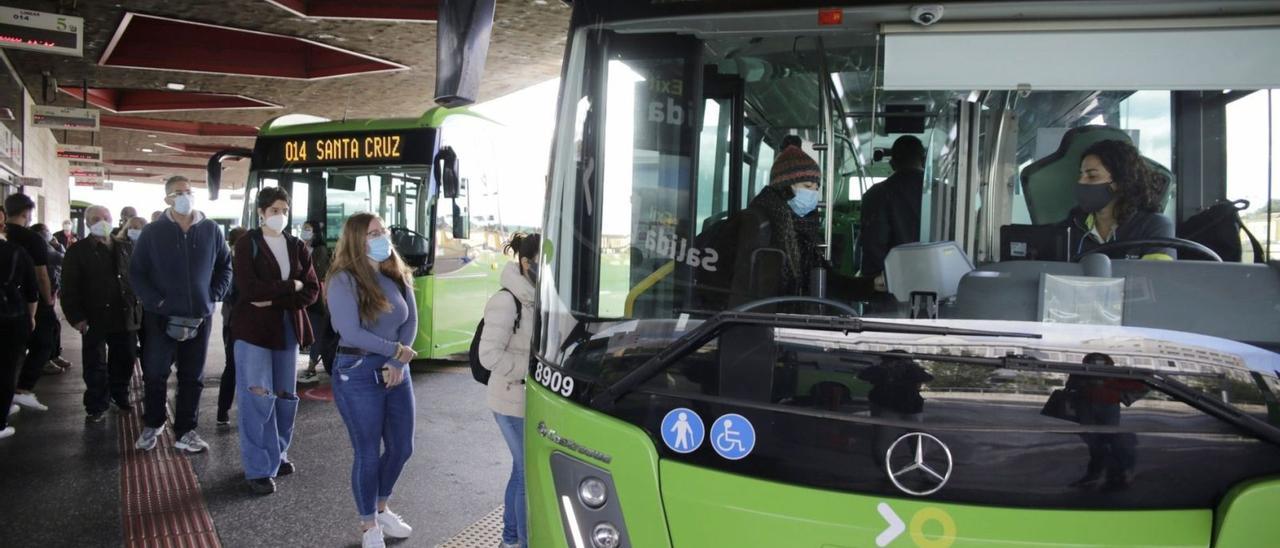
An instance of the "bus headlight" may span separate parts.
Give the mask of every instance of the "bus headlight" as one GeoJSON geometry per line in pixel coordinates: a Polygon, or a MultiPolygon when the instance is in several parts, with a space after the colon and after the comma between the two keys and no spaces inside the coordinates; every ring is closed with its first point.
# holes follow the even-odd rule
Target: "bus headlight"
{"type": "Polygon", "coordinates": [[[608,497],[607,488],[604,482],[597,478],[593,477],[588,477],[579,484],[578,493],[579,500],[586,506],[593,509],[598,509],[606,504],[608,497]]]}
{"type": "Polygon", "coordinates": [[[627,525],[623,516],[621,496],[609,471],[557,451],[550,455],[550,466],[556,494],[560,504],[561,519],[568,548],[634,548],[628,537],[627,525]]]}
{"type": "Polygon", "coordinates": [[[596,525],[591,536],[591,542],[595,548],[616,548],[620,545],[621,539],[621,534],[612,524],[605,522],[596,525]]]}

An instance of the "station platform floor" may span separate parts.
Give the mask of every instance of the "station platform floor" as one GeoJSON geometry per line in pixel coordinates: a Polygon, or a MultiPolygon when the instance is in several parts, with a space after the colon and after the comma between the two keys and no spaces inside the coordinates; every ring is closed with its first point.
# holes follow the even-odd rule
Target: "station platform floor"
{"type": "MultiPolygon", "coordinates": [[[[299,385],[300,403],[290,457],[298,471],[277,480],[278,492],[263,497],[249,492],[242,472],[234,406],[230,428],[214,426],[217,393],[224,362],[219,326],[215,325],[206,368],[197,430],[212,448],[203,454],[187,455],[174,449],[171,425],[156,449],[147,454],[132,447],[141,423],[140,378],[135,378],[133,413],[110,412],[102,423],[86,423],[82,402],[81,335],[63,324],[63,357],[74,365],[66,373],[42,376],[35,393],[49,411],[23,410],[9,420],[18,433],[0,442],[0,547],[178,547],[359,546],[358,520],[350,488],[351,449],[344,424],[330,398],[327,376],[318,384],[299,385]]],[[[409,540],[387,539],[389,546],[457,548],[500,544],[501,500],[511,465],[510,454],[484,401],[484,387],[474,381],[464,363],[415,363],[412,373],[417,406],[415,450],[396,487],[390,506],[415,528],[409,540]]]]}

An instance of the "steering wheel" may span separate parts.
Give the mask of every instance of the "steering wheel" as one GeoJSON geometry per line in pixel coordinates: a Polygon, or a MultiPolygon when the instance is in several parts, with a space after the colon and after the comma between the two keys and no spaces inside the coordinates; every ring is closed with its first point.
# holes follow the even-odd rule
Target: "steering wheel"
{"type": "Polygon", "coordinates": [[[745,312],[766,306],[785,303],[797,303],[818,304],[838,309],[854,317],[860,316],[856,309],[842,302],[824,298],[801,296],[780,296],[761,299],[740,305],[732,310],[735,312],[745,312]]]}
{"type": "Polygon", "coordinates": [[[1073,258],[1072,262],[1078,262],[1085,255],[1093,253],[1100,253],[1107,254],[1119,250],[1126,250],[1137,247],[1163,247],[1174,248],[1180,251],[1188,251],[1199,255],[1216,262],[1223,262],[1220,256],[1211,249],[1197,242],[1178,238],[1146,238],[1134,240],[1115,241],[1104,244],[1082,255],[1073,258]]]}

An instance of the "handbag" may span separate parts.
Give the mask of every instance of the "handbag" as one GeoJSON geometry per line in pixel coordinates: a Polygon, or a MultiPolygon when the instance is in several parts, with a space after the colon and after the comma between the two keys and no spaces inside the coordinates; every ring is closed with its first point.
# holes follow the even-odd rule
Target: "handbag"
{"type": "Polygon", "coordinates": [[[1077,405],[1078,397],[1078,392],[1074,389],[1064,389],[1054,390],[1040,412],[1043,415],[1072,422],[1079,422],[1079,411],[1077,405]]]}
{"type": "Polygon", "coordinates": [[[203,325],[204,318],[193,318],[176,316],[172,316],[168,318],[165,332],[167,336],[177,341],[181,342],[193,339],[199,334],[199,328],[203,325]]]}

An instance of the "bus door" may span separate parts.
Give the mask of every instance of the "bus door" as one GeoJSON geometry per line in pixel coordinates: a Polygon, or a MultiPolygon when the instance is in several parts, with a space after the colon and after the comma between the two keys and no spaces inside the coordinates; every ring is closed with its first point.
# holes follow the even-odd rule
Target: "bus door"
{"type": "MultiPolygon", "coordinates": [[[[629,251],[621,256],[601,253],[589,242],[575,247],[573,252],[581,258],[573,283],[587,294],[598,296],[593,306],[603,316],[618,317],[633,312],[667,310],[686,299],[690,275],[673,276],[677,263],[692,264],[689,252],[695,236],[698,190],[692,183],[699,168],[698,149],[703,110],[701,41],[686,36],[646,37],[603,32],[595,36],[604,47],[594,48],[594,55],[605,56],[592,66],[602,67],[600,73],[587,74],[590,106],[582,142],[584,162],[578,167],[582,183],[574,199],[585,207],[574,207],[575,226],[606,236],[631,236],[629,251]]],[[[714,176],[716,161],[707,161],[709,176],[714,176]]],[[[707,122],[720,125],[719,110],[715,118],[707,122]]]]}

